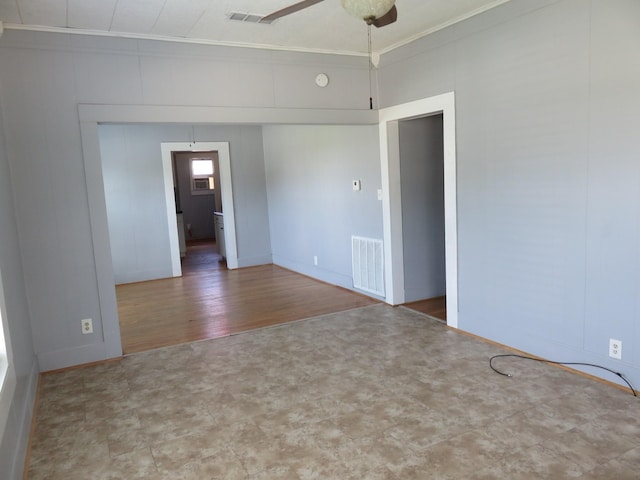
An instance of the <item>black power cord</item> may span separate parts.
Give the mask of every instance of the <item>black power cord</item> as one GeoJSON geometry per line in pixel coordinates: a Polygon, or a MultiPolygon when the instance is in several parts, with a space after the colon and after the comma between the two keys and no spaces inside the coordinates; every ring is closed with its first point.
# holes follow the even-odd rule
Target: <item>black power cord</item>
{"type": "Polygon", "coordinates": [[[493,362],[495,358],[512,357],[533,361],[556,365],[570,365],[587,366],[601,369],[609,372],[621,378],[628,386],[635,397],[639,396],[631,384],[622,373],[613,370],[599,365],[589,363],[577,362],[563,362],[547,360],[533,357],[515,354],[502,354],[500,355],[496,355],[490,358],[489,363],[490,368],[495,372],[506,377],[512,377],[511,374],[500,371],[493,366],[493,362]]]}

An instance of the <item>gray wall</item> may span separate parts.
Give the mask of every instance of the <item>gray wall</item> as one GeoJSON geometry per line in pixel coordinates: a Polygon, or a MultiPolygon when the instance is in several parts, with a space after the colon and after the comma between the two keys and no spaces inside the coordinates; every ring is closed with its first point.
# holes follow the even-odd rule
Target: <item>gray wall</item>
{"type": "Polygon", "coordinates": [[[274,263],[346,288],[353,288],[351,268],[351,235],[357,235],[382,239],[382,206],[376,195],[380,184],[380,164],[378,132],[375,126],[290,126],[267,126],[263,128],[271,239],[274,263]],[[351,182],[355,179],[361,180],[362,191],[353,191],[351,182]],[[313,256],[318,256],[318,265],[314,267],[313,256]]]}
{"type": "Polygon", "coordinates": [[[99,125],[100,144],[112,256],[116,283],[124,283],[172,276],[170,252],[160,146],[161,142],[189,142],[194,132],[200,141],[228,141],[230,145],[238,254],[238,262],[241,267],[271,262],[268,221],[261,126],[198,126],[193,129],[188,125],[99,125]]]}
{"type": "MultiPolygon", "coordinates": [[[[20,241],[28,305],[31,316],[34,346],[41,371],[118,356],[118,326],[109,256],[110,250],[104,201],[93,188],[103,182],[95,131],[88,122],[79,123],[79,104],[112,105],[116,113],[131,105],[160,108],[194,106],[189,112],[204,112],[207,106],[234,107],[226,110],[237,124],[238,112],[279,112],[304,120],[308,108],[322,111],[367,108],[361,94],[368,86],[367,70],[359,58],[111,38],[6,30],[0,40],[0,65],[12,67],[0,69],[0,96],[5,119],[4,129],[15,200],[14,209],[20,241]],[[333,82],[325,89],[316,88],[313,80],[318,71],[327,71],[333,82]],[[94,334],[81,334],[80,319],[94,319],[94,334]]],[[[264,164],[256,161],[262,154],[260,128],[226,127],[219,140],[231,142],[239,266],[263,262],[269,249],[264,164]]],[[[167,141],[191,141],[193,133],[189,131],[171,138],[157,135],[167,141]]],[[[195,139],[208,137],[207,127],[195,125],[195,139]]],[[[162,121],[189,124],[198,123],[185,117],[162,121]]]]}
{"type": "MultiPolygon", "coordinates": [[[[0,441],[0,470],[2,477],[11,480],[22,478],[22,471],[30,428],[31,418],[33,411],[37,380],[37,367],[33,344],[29,312],[27,301],[18,235],[16,225],[10,173],[5,147],[5,141],[2,128],[0,130],[0,264],[6,311],[5,323],[7,327],[7,348],[10,353],[16,377],[15,389],[11,395],[0,395],[3,403],[2,410],[8,407],[8,415],[0,441]]],[[[0,127],[3,117],[0,107],[0,127]]]]}
{"type": "Polygon", "coordinates": [[[436,115],[428,117],[399,122],[400,161],[404,267],[405,295],[405,302],[409,302],[441,296],[446,294],[445,257],[444,195],[443,115],[436,115]]]}
{"type": "MultiPolygon", "coordinates": [[[[640,3],[636,0],[513,0],[500,7],[383,55],[379,72],[381,105],[388,106],[455,90],[457,119],[460,327],[526,351],[553,358],[590,360],[622,370],[640,384],[640,254],[640,167],[637,134],[640,129],[640,55],[640,3]],[[606,354],[609,336],[623,340],[623,362],[610,361],[606,354]]],[[[42,370],[97,360],[111,355],[101,335],[114,319],[101,317],[99,282],[104,280],[93,254],[109,242],[93,245],[92,229],[106,230],[107,219],[90,217],[87,182],[100,180],[101,169],[85,170],[77,104],[165,106],[211,106],[295,111],[304,117],[306,109],[367,109],[368,73],[357,58],[6,30],[0,40],[0,100],[14,207],[3,196],[0,258],[12,274],[7,289],[12,289],[11,341],[22,376],[27,376],[14,401],[16,431],[21,432],[31,404],[33,351],[42,370]],[[317,89],[312,80],[320,70],[328,73],[332,81],[327,89],[317,89]],[[81,335],[79,319],[93,317],[95,334],[81,335]],[[29,317],[34,340],[29,341],[29,317]]],[[[264,136],[269,212],[239,215],[238,210],[265,209],[265,170],[248,160],[232,165],[233,178],[243,178],[243,195],[235,200],[239,241],[239,257],[248,258],[265,240],[252,237],[256,219],[270,218],[274,254],[285,264],[339,283],[348,278],[348,236],[352,233],[381,238],[380,204],[372,199],[380,181],[376,129],[368,126],[341,137],[341,128],[317,129],[321,139],[334,141],[340,151],[317,140],[315,127],[266,127],[264,136]],[[364,190],[357,195],[350,191],[350,180],[361,177],[364,190]],[[310,239],[310,247],[285,251],[297,239],[310,239]],[[313,230],[313,236],[288,223],[294,217],[313,230]],[[311,207],[286,204],[301,199],[311,207]],[[318,269],[312,266],[312,255],[318,255],[318,269]]],[[[3,462],[20,449],[4,436],[1,453],[3,462]]],[[[257,142],[250,142],[240,157],[254,158],[263,151],[257,142]]],[[[230,127],[237,146],[255,133],[230,127]]],[[[7,192],[5,158],[0,158],[2,196],[7,192]]]]}
{"type": "MultiPolygon", "coordinates": [[[[382,56],[379,79],[382,103],[387,106],[455,90],[456,100],[459,275],[459,326],[465,330],[547,358],[595,362],[624,372],[638,385],[640,381],[640,145],[640,54],[640,3],[636,0],[540,0],[535,2],[516,0],[382,56]],[[617,361],[608,358],[608,338],[623,340],[623,360],[617,361]]],[[[607,373],[592,372],[610,379],[607,373]]]]}
{"type": "Polygon", "coordinates": [[[115,282],[117,284],[172,277],[172,268],[166,212],[166,204],[162,160],[160,148],[161,139],[151,127],[140,127],[109,125],[101,125],[100,130],[100,145],[111,249],[115,282]]]}
{"type": "MultiPolygon", "coordinates": [[[[183,213],[185,228],[185,240],[212,239],[215,237],[213,214],[217,209],[215,207],[216,203],[215,196],[216,190],[208,192],[205,194],[192,194],[191,185],[191,158],[207,158],[211,159],[215,170],[215,164],[214,157],[217,157],[217,152],[212,152],[208,154],[202,153],[190,153],[182,153],[174,155],[176,168],[177,177],[175,181],[179,188],[180,208],[183,213]],[[187,231],[187,225],[191,225],[190,234],[187,231]]],[[[219,192],[220,185],[219,181],[214,183],[216,188],[219,192]]]]}

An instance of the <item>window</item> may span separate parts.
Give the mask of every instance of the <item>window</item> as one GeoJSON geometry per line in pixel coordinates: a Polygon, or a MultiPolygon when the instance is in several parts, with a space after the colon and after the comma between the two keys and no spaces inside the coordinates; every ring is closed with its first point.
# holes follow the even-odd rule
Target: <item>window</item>
{"type": "Polygon", "coordinates": [[[5,309],[5,301],[3,291],[2,278],[0,275],[0,390],[4,382],[8,366],[8,355],[5,337],[5,327],[6,329],[5,320],[6,316],[5,309]]]}
{"type": "Polygon", "coordinates": [[[212,194],[215,188],[214,177],[214,163],[212,159],[200,158],[191,158],[191,189],[192,195],[208,194],[212,194]]]}
{"type": "Polygon", "coordinates": [[[3,290],[2,277],[0,273],[0,438],[3,438],[9,415],[16,384],[15,372],[9,362],[11,358],[11,353],[7,346],[8,334],[6,322],[6,316],[5,299],[3,290]]]}
{"type": "Polygon", "coordinates": [[[6,344],[4,336],[4,328],[2,315],[2,311],[0,311],[0,389],[2,389],[7,371],[8,367],[8,362],[6,344]]]}

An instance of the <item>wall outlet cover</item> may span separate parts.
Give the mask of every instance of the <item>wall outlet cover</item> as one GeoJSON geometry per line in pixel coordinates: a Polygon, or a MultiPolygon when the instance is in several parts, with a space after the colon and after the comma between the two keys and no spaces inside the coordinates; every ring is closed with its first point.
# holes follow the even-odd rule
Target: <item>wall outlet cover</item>
{"type": "Polygon", "coordinates": [[[622,359],[622,343],[620,340],[614,339],[610,339],[609,344],[609,356],[612,358],[620,360],[622,359]]]}
{"type": "Polygon", "coordinates": [[[92,320],[92,319],[88,318],[90,319],[85,319],[81,320],[82,329],[82,333],[85,334],[89,334],[93,333],[92,320]]]}

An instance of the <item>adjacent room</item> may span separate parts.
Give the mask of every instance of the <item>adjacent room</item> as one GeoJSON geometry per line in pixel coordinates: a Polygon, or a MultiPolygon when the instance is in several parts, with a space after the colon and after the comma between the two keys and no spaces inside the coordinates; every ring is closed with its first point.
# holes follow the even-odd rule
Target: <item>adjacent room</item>
{"type": "Polygon", "coordinates": [[[108,0],[77,2],[0,0],[0,471],[3,479],[72,478],[390,478],[635,478],[640,457],[636,388],[640,383],[640,89],[640,3],[636,0],[373,0],[275,0],[223,2],[108,0]],[[190,271],[202,244],[218,255],[190,271]],[[159,287],[147,298],[143,287],[167,281],[176,297],[159,287]],[[570,364],[563,366],[502,355],[509,353],[570,364]],[[211,169],[193,171],[193,161],[211,162],[211,169]],[[139,286],[138,297],[123,295],[126,286],[139,286]]]}

